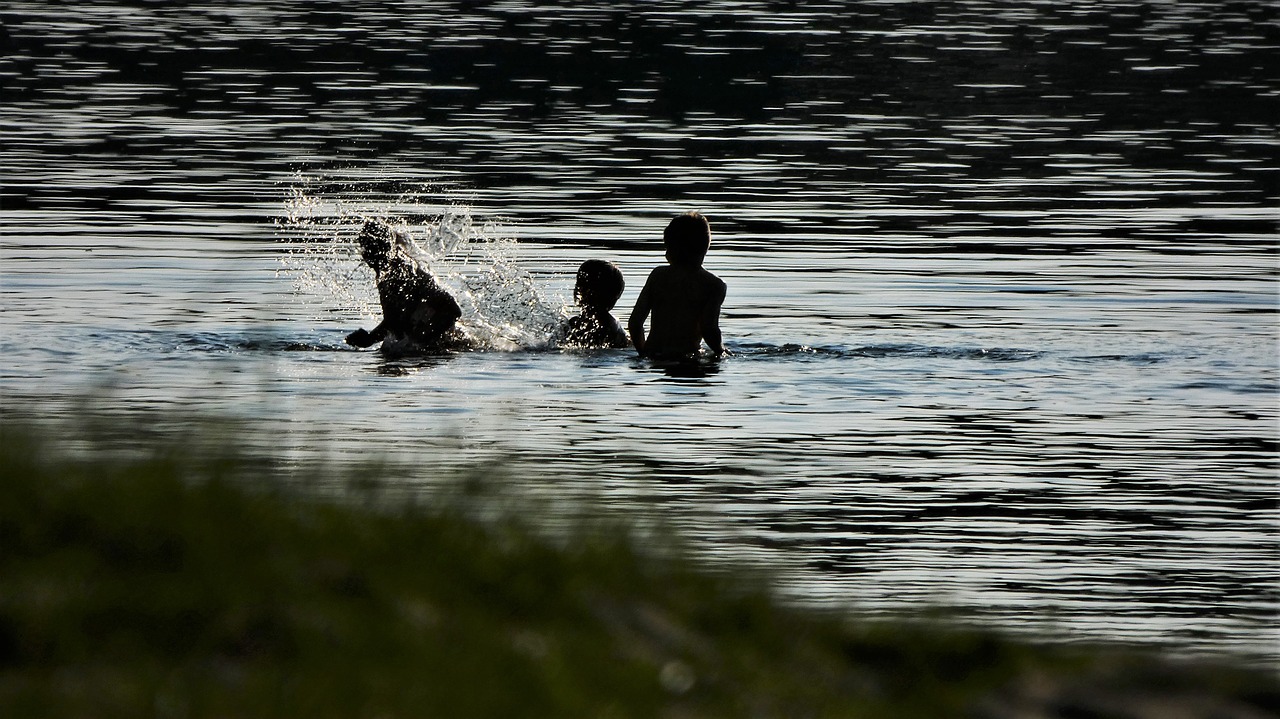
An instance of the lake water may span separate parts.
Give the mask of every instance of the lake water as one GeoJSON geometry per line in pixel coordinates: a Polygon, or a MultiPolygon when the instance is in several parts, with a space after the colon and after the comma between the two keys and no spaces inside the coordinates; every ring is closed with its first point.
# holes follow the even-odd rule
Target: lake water
{"type": "Polygon", "coordinates": [[[424,480],[440,465],[505,458],[528,489],[591,492],[612,509],[675,522],[715,560],[765,562],[795,599],[883,613],[943,604],[982,624],[1076,641],[1116,639],[1163,646],[1175,653],[1236,652],[1273,665],[1280,657],[1277,250],[1280,215],[1280,9],[1272,2],[617,2],[81,2],[74,13],[51,3],[12,0],[0,14],[0,330],[0,384],[7,416],[71,417],[94,391],[117,413],[198,412],[267,419],[289,461],[362,459],[370,451],[421,464],[424,480]],[[564,315],[576,266],[588,257],[615,260],[629,283],[616,312],[624,320],[648,271],[661,261],[661,231],[670,215],[692,208],[710,216],[715,239],[706,265],[730,286],[721,324],[733,356],[695,372],[667,372],[624,351],[568,352],[546,347],[544,322],[564,315]],[[364,214],[404,221],[464,304],[486,350],[395,359],[343,345],[345,333],[376,322],[371,278],[353,256],[354,226],[364,214]]]}

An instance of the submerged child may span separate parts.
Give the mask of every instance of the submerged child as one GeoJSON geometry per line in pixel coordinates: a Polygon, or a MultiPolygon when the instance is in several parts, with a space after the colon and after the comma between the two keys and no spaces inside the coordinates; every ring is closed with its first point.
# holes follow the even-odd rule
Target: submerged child
{"type": "Polygon", "coordinates": [[[620,268],[612,263],[602,260],[587,260],[579,267],[574,292],[574,299],[582,310],[580,315],[570,319],[564,330],[563,344],[574,347],[595,348],[622,348],[630,344],[627,334],[619,322],[611,313],[626,286],[620,268]]]}
{"type": "Polygon", "coordinates": [[[710,224],[704,216],[696,212],[689,212],[673,218],[664,231],[667,265],[654,268],[640,293],[629,319],[629,327],[633,343],[640,355],[661,359],[685,359],[698,357],[704,340],[714,356],[725,354],[719,322],[719,313],[726,295],[726,284],[701,266],[710,245],[710,224]],[[645,322],[652,313],[649,335],[645,334],[645,322]]]}
{"type": "Polygon", "coordinates": [[[346,336],[346,343],[358,347],[368,347],[382,340],[385,348],[392,344],[420,349],[438,348],[460,332],[454,326],[462,311],[453,296],[441,286],[430,272],[418,264],[407,251],[408,240],[383,221],[369,220],[364,225],[358,239],[363,261],[374,271],[382,310],[382,321],[372,330],[359,329],[346,336]]]}

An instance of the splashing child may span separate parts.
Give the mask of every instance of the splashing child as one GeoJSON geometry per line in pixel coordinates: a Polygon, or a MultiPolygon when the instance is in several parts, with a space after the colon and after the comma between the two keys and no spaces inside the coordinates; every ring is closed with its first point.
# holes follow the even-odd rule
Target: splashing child
{"type": "Polygon", "coordinates": [[[462,312],[453,296],[443,288],[432,274],[413,259],[407,248],[410,240],[386,223],[378,220],[368,220],[364,225],[358,237],[362,260],[374,271],[382,310],[382,321],[372,330],[359,329],[346,336],[346,343],[358,347],[368,347],[381,341],[384,349],[411,350],[436,350],[462,339],[462,333],[455,325],[462,312]]]}

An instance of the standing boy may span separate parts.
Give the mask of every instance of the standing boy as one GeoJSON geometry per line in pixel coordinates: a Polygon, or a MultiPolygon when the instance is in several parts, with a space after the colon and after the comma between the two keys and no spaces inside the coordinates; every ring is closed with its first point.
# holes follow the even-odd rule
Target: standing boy
{"type": "Polygon", "coordinates": [[[704,339],[714,356],[723,355],[725,351],[719,326],[719,313],[726,295],[726,284],[713,274],[701,267],[710,244],[710,226],[706,218],[697,212],[690,212],[675,217],[663,232],[668,265],[654,268],[640,293],[629,320],[631,339],[638,352],[643,356],[665,359],[683,359],[698,356],[704,339]],[[646,337],[645,322],[652,312],[650,332],[646,337]]]}

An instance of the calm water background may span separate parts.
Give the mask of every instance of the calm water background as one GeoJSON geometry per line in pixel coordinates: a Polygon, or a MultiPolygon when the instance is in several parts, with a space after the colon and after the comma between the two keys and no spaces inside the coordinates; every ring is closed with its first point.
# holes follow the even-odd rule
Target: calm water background
{"type": "Polygon", "coordinates": [[[0,386],[9,415],[68,416],[105,384],[111,411],[193,410],[267,419],[287,438],[277,449],[299,463],[383,453],[424,466],[507,457],[530,488],[593,492],[614,509],[673,520],[717,558],[766,561],[792,596],[882,612],[945,604],[987,625],[1078,640],[1117,639],[1164,645],[1176,652],[1228,651],[1279,660],[1277,223],[1280,219],[1280,9],[1272,2],[707,2],[559,3],[85,2],[73,13],[52,3],[13,1],[0,14],[0,298],[0,386]],[[689,208],[710,215],[716,236],[707,265],[730,285],[722,325],[734,356],[693,376],[672,375],[621,352],[575,353],[539,348],[529,310],[561,312],[577,263],[592,256],[616,260],[629,281],[617,313],[624,318],[647,272],[661,260],[660,232],[670,214],[689,208]],[[466,249],[432,253],[456,289],[510,290],[501,306],[476,304],[526,346],[402,360],[344,348],[342,336],[372,319],[370,282],[351,256],[351,225],[360,213],[393,215],[429,247],[445,226],[463,228],[466,249]]]}

